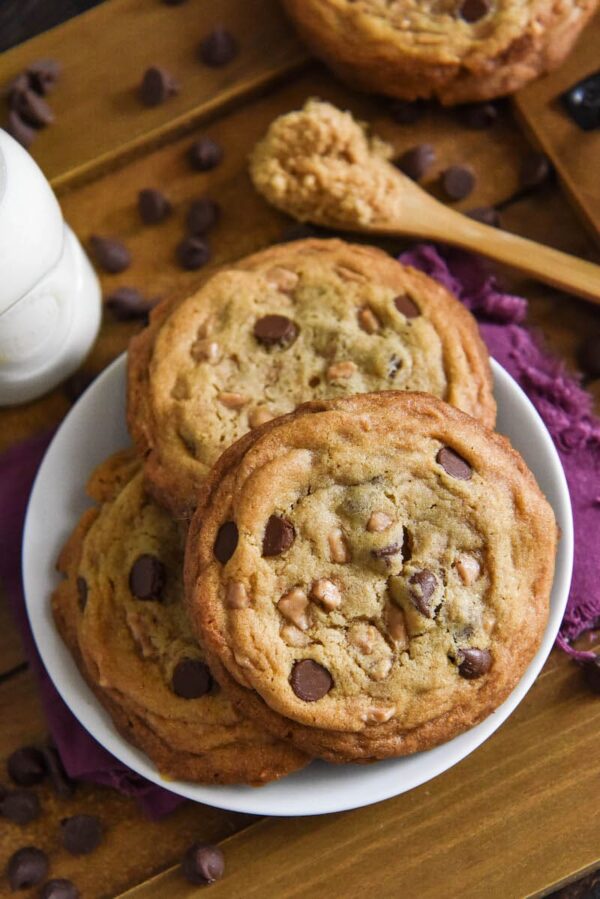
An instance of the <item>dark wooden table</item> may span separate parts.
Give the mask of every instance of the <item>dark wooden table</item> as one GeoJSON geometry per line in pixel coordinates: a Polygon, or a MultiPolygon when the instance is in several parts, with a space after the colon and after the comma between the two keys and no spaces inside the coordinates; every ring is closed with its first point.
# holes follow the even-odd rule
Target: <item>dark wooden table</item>
{"type": "MultiPolygon", "coordinates": [[[[595,807],[600,779],[600,705],[571,661],[555,650],[523,703],[497,734],[459,765],[422,787],[378,805],[343,814],[300,819],[259,819],[187,803],[162,823],[147,821],[132,801],[108,789],[85,785],[71,801],[57,799],[45,785],[39,791],[45,813],[25,829],[0,822],[0,870],[13,850],[24,844],[38,844],[50,853],[53,876],[72,877],[87,897],[126,895],[175,899],[196,894],[173,868],[192,839],[220,841],[226,856],[227,877],[211,888],[211,896],[290,899],[294,897],[432,897],[450,893],[466,898],[542,896],[600,866],[600,821],[595,807]],[[103,817],[107,838],[92,856],[77,859],[61,850],[57,833],[61,816],[89,810],[103,817]]],[[[479,178],[469,206],[496,203],[512,195],[527,142],[505,104],[498,124],[490,132],[471,132],[458,127],[453,113],[434,110],[410,130],[393,124],[381,103],[349,92],[309,59],[278,11],[276,0],[220,0],[218,17],[242,38],[241,58],[229,69],[207,71],[198,65],[194,47],[215,20],[214,4],[196,0],[171,8],[155,0],[110,0],[102,5],[4,54],[0,60],[0,83],[6,82],[34,58],[49,56],[63,61],[65,74],[52,99],[58,119],[31,147],[59,194],[66,218],[84,241],[94,232],[120,235],[132,249],[134,264],[123,276],[102,276],[104,289],[132,283],[151,296],[190,288],[197,276],[178,270],[173,257],[189,199],[208,192],[223,205],[223,217],[213,236],[214,265],[238,257],[278,239],[286,221],[253,192],[246,171],[247,154],[273,117],[317,95],[350,109],[400,150],[426,139],[436,144],[440,167],[455,161],[469,161],[479,178]],[[182,94],[155,110],[141,110],[134,91],[145,67],[159,61],[182,79],[182,94]],[[134,205],[139,188],[161,186],[175,203],[175,215],[154,230],[141,226],[134,205]],[[206,132],[221,142],[226,152],[224,163],[209,174],[192,173],[184,157],[191,139],[206,132]]],[[[4,601],[0,597],[0,758],[23,744],[43,740],[46,731],[35,682],[4,601]]],[[[597,261],[598,250],[554,182],[536,193],[506,205],[503,227],[597,261]]],[[[530,299],[529,321],[542,331],[550,348],[574,368],[574,351],[582,337],[600,328],[600,310],[505,271],[500,276],[530,299]]],[[[61,388],[28,405],[0,411],[0,450],[61,421],[71,405],[61,388]]],[[[125,349],[138,324],[117,322],[105,313],[100,335],[83,369],[95,374],[125,349]]],[[[589,385],[600,408],[600,381],[589,385]]]]}

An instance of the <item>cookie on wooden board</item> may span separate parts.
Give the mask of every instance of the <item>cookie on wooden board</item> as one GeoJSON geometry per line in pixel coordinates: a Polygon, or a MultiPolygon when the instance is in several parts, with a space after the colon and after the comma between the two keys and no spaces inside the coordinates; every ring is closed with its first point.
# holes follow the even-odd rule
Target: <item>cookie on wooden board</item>
{"type": "Polygon", "coordinates": [[[560,4],[547,0],[530,0],[523,4],[493,0],[455,0],[449,3],[433,3],[427,0],[282,0],[284,7],[309,47],[344,80],[356,87],[371,92],[409,100],[433,97],[448,105],[484,100],[512,93],[534,78],[557,67],[569,53],[579,34],[598,6],[596,0],[569,0],[560,4]]]}

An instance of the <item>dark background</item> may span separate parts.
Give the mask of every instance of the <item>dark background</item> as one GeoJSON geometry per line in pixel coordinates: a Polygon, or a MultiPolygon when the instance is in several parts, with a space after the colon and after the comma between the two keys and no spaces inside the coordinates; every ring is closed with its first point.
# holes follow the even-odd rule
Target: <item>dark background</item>
{"type": "Polygon", "coordinates": [[[0,0],[0,52],[58,24],[63,21],[98,4],[102,0],[0,0]]]}

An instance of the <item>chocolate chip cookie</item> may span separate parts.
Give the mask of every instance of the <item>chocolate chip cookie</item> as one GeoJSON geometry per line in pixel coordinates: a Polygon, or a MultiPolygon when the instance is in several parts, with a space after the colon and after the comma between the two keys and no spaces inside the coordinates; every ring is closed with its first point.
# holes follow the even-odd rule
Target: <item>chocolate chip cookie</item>
{"type": "Polygon", "coordinates": [[[179,524],[145,494],[140,465],[130,454],[118,454],[99,467],[90,480],[89,493],[101,505],[86,512],[60,556],[59,567],[65,578],[53,595],[52,604],[57,625],[85,677],[124,737],[147,753],[164,776],[206,783],[265,783],[301,767],[309,761],[303,753],[267,734],[259,727],[243,718],[226,698],[214,680],[189,625],[182,600],[183,533],[179,524]]]}
{"type": "Polygon", "coordinates": [[[242,438],[224,454],[209,477],[188,536],[185,568],[186,598],[193,625],[202,638],[217,677],[234,701],[256,720],[300,748],[333,761],[364,760],[408,754],[444,742],[482,720],[502,702],[517,683],[537,649],[546,624],[557,537],[554,514],[523,461],[506,440],[458,410],[425,393],[386,392],[310,403],[242,438]]]}
{"type": "Polygon", "coordinates": [[[138,451],[145,459],[145,475],[155,498],[180,517],[193,511],[200,486],[222,451],[250,429],[294,409],[303,401],[380,390],[400,389],[428,391],[493,425],[495,414],[489,359],[473,318],[455,298],[432,279],[395,261],[380,250],[333,240],[305,240],[268,249],[212,274],[192,296],[160,304],[151,315],[151,323],[130,345],[128,379],[128,423],[138,451]]]}
{"type": "Polygon", "coordinates": [[[512,93],[534,78],[557,67],[568,54],[579,34],[598,6],[596,0],[571,0],[559,4],[544,0],[530,0],[522,4],[492,0],[453,0],[444,4],[427,0],[281,0],[304,40],[315,54],[326,62],[340,77],[354,86],[372,92],[410,100],[433,97],[448,105],[477,101],[512,93]]]}

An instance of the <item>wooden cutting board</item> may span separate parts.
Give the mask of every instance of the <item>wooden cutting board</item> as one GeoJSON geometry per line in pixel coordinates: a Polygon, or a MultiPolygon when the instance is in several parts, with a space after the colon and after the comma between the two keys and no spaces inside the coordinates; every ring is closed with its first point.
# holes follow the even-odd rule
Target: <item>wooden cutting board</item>
{"type": "MultiPolygon", "coordinates": [[[[190,200],[207,192],[222,204],[222,220],[210,237],[215,265],[276,241],[287,221],[253,192],[247,173],[247,155],[272,119],[314,96],[325,97],[366,120],[399,151],[424,140],[436,144],[437,171],[452,162],[470,162],[477,175],[477,188],[461,208],[503,201],[516,190],[518,166],[528,144],[506,108],[490,132],[465,131],[451,111],[432,110],[413,128],[394,125],[383,103],[352,93],[308,59],[273,0],[221,0],[217,15],[241,40],[241,52],[232,69],[206,70],[197,61],[197,44],[216,19],[216,4],[200,0],[169,7],[156,0],[112,0],[0,57],[0,84],[38,57],[55,56],[64,63],[64,77],[50,100],[59,117],[31,149],[58,189],[66,217],[85,244],[91,232],[118,235],[131,247],[134,265],[120,276],[100,275],[104,292],[128,283],[153,296],[192,288],[198,274],[180,271],[173,256],[190,200]],[[182,80],[182,94],[154,110],[144,110],[135,100],[135,89],[146,66],[159,62],[182,80]],[[174,214],[158,227],[143,227],[136,212],[136,193],[145,186],[162,188],[174,202],[174,214]],[[210,133],[226,150],[223,164],[208,174],[191,171],[186,161],[187,147],[200,133],[210,133]]],[[[382,899],[434,899],[447,893],[478,899],[485,895],[506,899],[542,894],[600,863],[600,825],[590,806],[600,777],[600,707],[571,661],[555,652],[517,713],[482,747],[449,772],[415,790],[372,807],[320,818],[261,820],[189,803],[161,823],[148,821],[128,798],[99,786],[83,785],[73,801],[59,800],[44,786],[39,790],[44,810],[41,819],[22,829],[0,822],[0,872],[11,852],[25,844],[41,845],[51,856],[51,877],[72,877],[86,898],[109,897],[131,890],[134,897],[190,897],[199,893],[182,880],[176,864],[192,839],[219,841],[226,855],[227,877],[211,889],[211,895],[263,899],[348,899],[369,893],[382,899]],[[65,852],[58,837],[59,818],[80,812],[100,814],[105,825],[105,841],[91,856],[77,858],[65,852]]],[[[19,745],[44,739],[45,731],[36,684],[4,601],[0,596],[0,756],[2,760],[19,745]]],[[[505,208],[504,227],[577,254],[593,255],[593,245],[555,185],[505,208]]],[[[530,301],[530,322],[543,330],[550,346],[573,366],[575,344],[596,325],[596,309],[520,278],[510,280],[530,301]]],[[[0,450],[60,421],[71,406],[62,388],[26,406],[0,410],[0,450]]],[[[124,349],[140,323],[121,323],[105,313],[100,335],[83,369],[96,374],[124,349]]],[[[600,381],[593,394],[600,402],[600,381]]]]}
{"type": "Polygon", "coordinates": [[[521,123],[530,138],[552,160],[562,186],[595,239],[600,241],[600,128],[590,132],[583,131],[571,120],[561,105],[559,97],[568,89],[582,79],[600,70],[600,12],[584,30],[573,53],[557,71],[535,81],[515,95],[513,99],[514,108],[521,123]]]}

